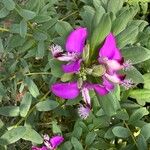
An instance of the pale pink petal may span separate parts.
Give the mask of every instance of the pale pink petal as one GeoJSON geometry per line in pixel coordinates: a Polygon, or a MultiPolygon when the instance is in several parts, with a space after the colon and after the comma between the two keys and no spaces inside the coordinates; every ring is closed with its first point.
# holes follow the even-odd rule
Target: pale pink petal
{"type": "Polygon", "coordinates": [[[125,75],[120,75],[115,73],[112,75],[105,73],[105,77],[110,81],[117,84],[120,84],[123,79],[124,81],[125,75]]]}
{"type": "Polygon", "coordinates": [[[110,69],[114,71],[117,71],[123,69],[125,67],[121,64],[119,64],[121,63],[116,60],[107,60],[106,63],[109,68],[110,69]]]}
{"type": "Polygon", "coordinates": [[[83,49],[85,45],[85,42],[87,38],[87,29],[85,28],[80,27],[76,29],[70,33],[66,41],[66,51],[71,52],[82,53],[83,49]]]}
{"type": "Polygon", "coordinates": [[[83,87],[81,91],[82,92],[82,96],[84,101],[87,105],[91,106],[91,98],[90,97],[88,88],[84,87],[83,87]]]}

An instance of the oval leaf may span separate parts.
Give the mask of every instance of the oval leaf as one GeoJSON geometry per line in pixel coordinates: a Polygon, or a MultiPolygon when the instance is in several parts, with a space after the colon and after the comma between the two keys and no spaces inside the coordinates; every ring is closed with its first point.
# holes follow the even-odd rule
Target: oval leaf
{"type": "Polygon", "coordinates": [[[19,116],[19,107],[17,106],[2,106],[4,107],[0,107],[0,114],[5,116],[14,117],[19,116]]]}
{"type": "Polygon", "coordinates": [[[36,103],[36,107],[38,111],[49,111],[55,109],[57,106],[58,108],[59,103],[55,101],[51,100],[48,99],[48,100],[43,101],[38,103],[37,105],[36,103]]]}
{"type": "Polygon", "coordinates": [[[126,138],[130,136],[129,131],[128,129],[121,126],[117,126],[113,128],[112,131],[115,136],[122,138],[126,138]]]}
{"type": "Polygon", "coordinates": [[[5,132],[5,134],[3,134],[0,138],[0,145],[7,145],[13,143],[17,141],[21,138],[22,138],[25,133],[26,129],[25,127],[20,126],[16,128],[14,128],[5,132]]]}

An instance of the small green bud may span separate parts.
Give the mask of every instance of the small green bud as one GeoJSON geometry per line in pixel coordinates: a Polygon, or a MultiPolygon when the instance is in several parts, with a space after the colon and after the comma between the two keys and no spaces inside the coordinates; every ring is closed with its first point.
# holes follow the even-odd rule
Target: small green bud
{"type": "Polygon", "coordinates": [[[91,75],[93,70],[90,68],[86,68],[85,70],[88,75],[91,75]]]}
{"type": "Polygon", "coordinates": [[[95,65],[97,66],[93,66],[91,75],[95,77],[99,77],[103,75],[104,74],[106,70],[104,66],[102,65],[95,65]]]}
{"type": "Polygon", "coordinates": [[[85,44],[87,45],[85,46],[82,54],[82,58],[85,64],[87,64],[89,59],[89,47],[90,49],[89,44],[85,44]]]}
{"type": "Polygon", "coordinates": [[[66,82],[71,80],[73,76],[74,75],[70,73],[66,73],[61,76],[61,80],[62,82],[66,82]]]}

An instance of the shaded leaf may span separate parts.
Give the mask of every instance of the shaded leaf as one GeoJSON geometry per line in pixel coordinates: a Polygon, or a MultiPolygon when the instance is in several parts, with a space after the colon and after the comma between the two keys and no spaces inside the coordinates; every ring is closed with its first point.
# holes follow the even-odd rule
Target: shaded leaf
{"type": "Polygon", "coordinates": [[[49,111],[55,109],[57,106],[58,108],[59,103],[55,101],[51,100],[48,99],[48,100],[43,101],[38,103],[37,105],[36,103],[36,107],[38,111],[49,111]]]}

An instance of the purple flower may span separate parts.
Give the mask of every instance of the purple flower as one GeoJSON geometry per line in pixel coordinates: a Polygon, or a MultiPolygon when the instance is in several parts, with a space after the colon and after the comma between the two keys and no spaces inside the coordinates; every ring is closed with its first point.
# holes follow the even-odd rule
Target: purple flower
{"type": "Polygon", "coordinates": [[[44,135],[44,146],[41,147],[41,148],[34,146],[32,146],[32,150],[55,150],[64,140],[64,138],[63,137],[58,135],[54,136],[51,138],[47,135],[44,135]]]}
{"type": "Polygon", "coordinates": [[[84,45],[85,47],[85,43],[87,36],[87,29],[85,28],[79,27],[81,28],[78,28],[72,32],[71,32],[66,41],[66,46],[65,44],[66,50],[66,52],[63,51],[61,47],[57,45],[53,45],[50,47],[53,57],[61,61],[65,61],[69,62],[68,64],[64,65],[62,65],[62,68],[65,73],[75,73],[79,71],[80,69],[81,61],[82,63],[81,55],[83,51],[84,45]]]}
{"type": "Polygon", "coordinates": [[[89,116],[90,112],[91,111],[89,107],[85,105],[84,107],[81,103],[79,109],[78,107],[78,112],[79,116],[83,119],[85,119],[89,116]]]}
{"type": "Polygon", "coordinates": [[[49,149],[47,150],[53,150],[59,146],[64,140],[64,138],[63,137],[58,135],[57,136],[53,136],[51,139],[48,135],[44,135],[44,142],[45,146],[49,149]]]}
{"type": "Polygon", "coordinates": [[[126,69],[125,70],[132,68],[131,63],[129,60],[125,62],[124,63],[124,59],[121,54],[119,48],[117,48],[116,41],[114,36],[111,32],[106,38],[104,43],[102,47],[99,51],[99,57],[98,59],[100,64],[104,64],[106,69],[106,71],[104,75],[106,79],[112,82],[113,83],[120,84],[124,86],[127,89],[131,87],[133,83],[131,80],[127,80],[125,79],[126,75],[123,75],[116,72],[122,69],[126,69]]]}
{"type": "Polygon", "coordinates": [[[81,117],[81,118],[86,119],[90,113],[91,107],[91,99],[89,94],[89,90],[94,90],[101,96],[103,96],[107,94],[114,89],[114,84],[120,84],[126,87],[127,88],[131,86],[132,82],[129,81],[131,80],[125,80],[125,75],[122,75],[117,72],[122,69],[127,69],[131,66],[131,62],[127,61],[128,62],[124,62],[124,60],[121,54],[119,49],[117,48],[115,38],[111,32],[108,36],[107,36],[103,45],[100,49],[99,52],[98,65],[91,66],[91,68],[86,68],[83,61],[81,57],[81,55],[84,49],[87,36],[87,29],[85,28],[77,28],[77,29],[71,32],[67,39],[66,44],[66,53],[58,46],[52,46],[51,50],[54,57],[59,60],[64,61],[69,61],[69,63],[65,65],[62,66],[63,71],[66,73],[75,73],[78,77],[77,81],[73,81],[66,83],[56,83],[51,86],[51,90],[55,95],[64,99],[73,99],[77,97],[80,93],[81,91],[84,104],[85,105],[80,105],[78,112],[81,117]],[[91,83],[91,81],[87,80],[87,76],[88,76],[91,75],[95,77],[101,77],[102,81],[102,83],[101,84],[97,83],[91,83]]]}

